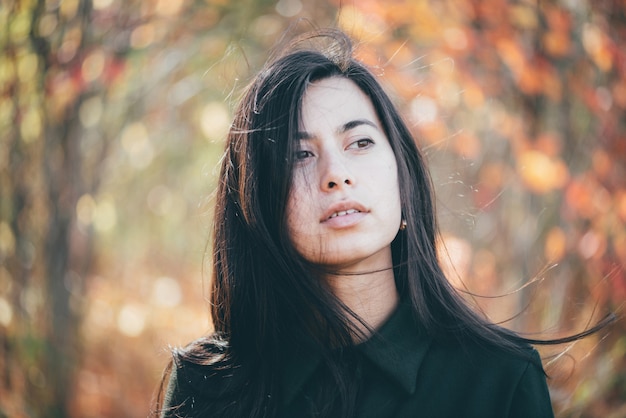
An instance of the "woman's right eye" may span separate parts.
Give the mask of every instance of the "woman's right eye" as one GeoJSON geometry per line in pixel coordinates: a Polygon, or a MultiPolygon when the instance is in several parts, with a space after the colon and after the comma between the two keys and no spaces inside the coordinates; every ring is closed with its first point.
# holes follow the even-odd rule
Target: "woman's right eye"
{"type": "Polygon", "coordinates": [[[296,160],[303,160],[307,158],[309,158],[313,156],[313,154],[311,151],[305,150],[300,150],[295,153],[296,160]]]}

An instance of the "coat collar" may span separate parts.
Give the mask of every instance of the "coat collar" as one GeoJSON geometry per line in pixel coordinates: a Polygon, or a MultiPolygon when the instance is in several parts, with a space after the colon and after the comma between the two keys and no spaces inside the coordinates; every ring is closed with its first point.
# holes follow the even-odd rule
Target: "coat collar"
{"type": "Polygon", "coordinates": [[[377,333],[368,340],[357,347],[376,367],[386,374],[393,380],[408,394],[413,394],[416,389],[418,370],[429,348],[431,339],[414,320],[410,304],[401,302],[396,311],[377,333]]]}
{"type": "MultiPolygon", "coordinates": [[[[431,338],[414,320],[410,304],[401,302],[397,309],[375,334],[369,339],[356,347],[375,367],[388,376],[402,389],[408,394],[413,394],[416,389],[418,371],[431,343],[431,338]]],[[[320,354],[303,349],[297,352],[291,352],[286,360],[283,378],[283,400],[286,405],[290,403],[320,365],[321,359],[320,354]]]]}

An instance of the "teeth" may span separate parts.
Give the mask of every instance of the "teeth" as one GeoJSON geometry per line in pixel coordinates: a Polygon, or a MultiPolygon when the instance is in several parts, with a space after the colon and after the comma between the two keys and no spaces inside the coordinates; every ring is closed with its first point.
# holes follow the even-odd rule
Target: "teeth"
{"type": "Polygon", "coordinates": [[[350,210],[336,212],[332,214],[329,218],[333,218],[339,216],[344,216],[349,214],[358,213],[359,213],[359,211],[355,209],[348,209],[350,210]]]}

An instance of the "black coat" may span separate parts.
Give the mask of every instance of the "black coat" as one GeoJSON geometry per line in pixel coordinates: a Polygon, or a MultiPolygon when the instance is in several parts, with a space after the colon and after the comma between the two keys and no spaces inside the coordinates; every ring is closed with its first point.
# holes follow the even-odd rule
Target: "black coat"
{"type": "MultiPolygon", "coordinates": [[[[356,347],[352,354],[354,376],[359,387],[356,411],[358,417],[367,418],[404,417],[461,418],[545,418],[554,417],[545,377],[538,354],[532,347],[522,347],[517,354],[503,349],[480,344],[468,338],[435,338],[424,333],[413,319],[409,305],[402,305],[372,338],[356,347]]],[[[330,378],[319,355],[304,351],[293,351],[285,357],[279,403],[280,417],[315,417],[323,408],[316,399],[322,387],[328,389],[330,378]]],[[[211,416],[211,414],[196,415],[222,385],[220,381],[236,373],[214,372],[210,367],[181,363],[173,371],[166,396],[165,409],[178,406],[177,413],[163,416],[211,416]]]]}

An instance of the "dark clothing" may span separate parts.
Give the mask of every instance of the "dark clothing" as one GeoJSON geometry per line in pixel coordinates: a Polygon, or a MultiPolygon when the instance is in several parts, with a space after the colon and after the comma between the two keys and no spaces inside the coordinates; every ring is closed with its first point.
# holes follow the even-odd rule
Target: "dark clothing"
{"type": "MultiPolygon", "coordinates": [[[[372,338],[356,347],[352,360],[354,375],[358,384],[356,416],[366,418],[403,417],[464,417],[489,418],[515,417],[534,418],[553,417],[548,390],[538,354],[532,347],[523,348],[519,354],[512,354],[501,349],[479,344],[470,339],[448,338],[435,338],[428,335],[414,322],[409,305],[402,305],[372,338]]],[[[279,410],[282,417],[313,417],[323,408],[315,400],[319,391],[330,380],[320,356],[304,352],[291,352],[285,360],[279,410]]],[[[166,408],[185,401],[187,406],[198,401],[200,381],[189,376],[206,376],[206,370],[200,373],[189,368],[208,367],[185,364],[172,375],[166,398],[166,408]]],[[[179,410],[193,416],[193,409],[187,407],[179,410]]]]}

